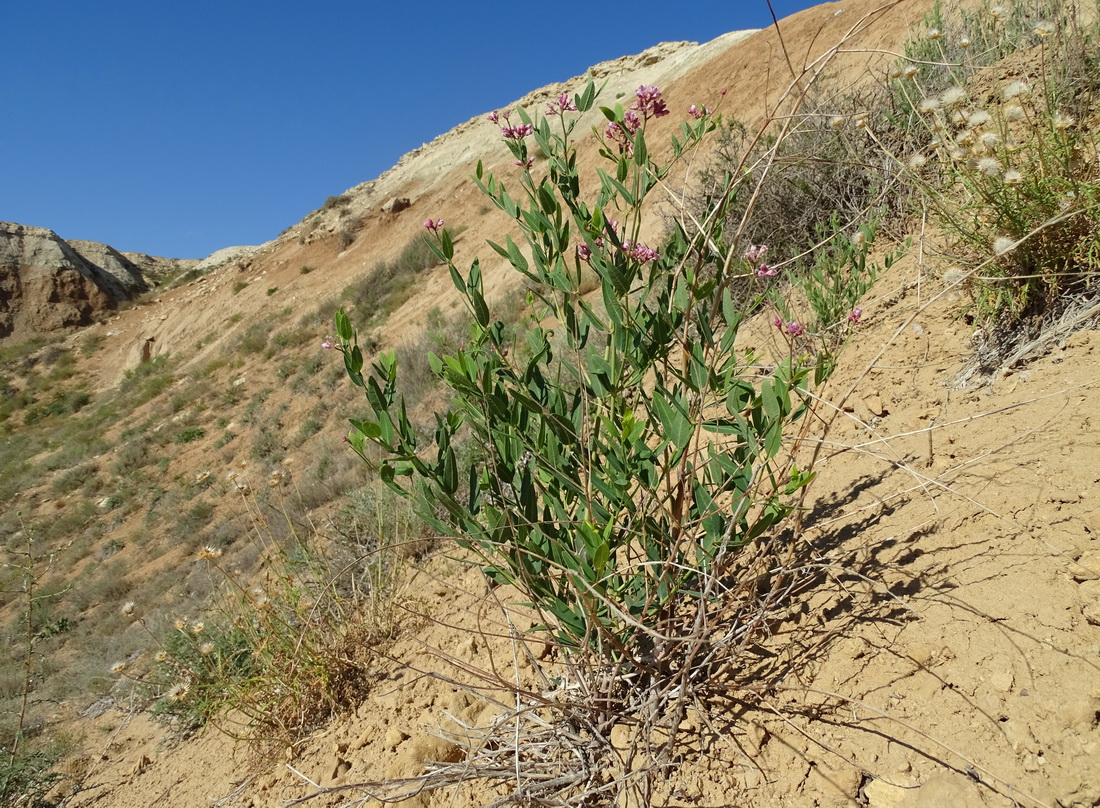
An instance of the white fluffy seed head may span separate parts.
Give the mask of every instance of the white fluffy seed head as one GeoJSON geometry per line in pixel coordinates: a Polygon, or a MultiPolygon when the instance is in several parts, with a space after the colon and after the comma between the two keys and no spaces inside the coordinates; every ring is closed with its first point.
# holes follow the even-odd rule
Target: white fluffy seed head
{"type": "Polygon", "coordinates": [[[994,157],[983,157],[977,161],[977,170],[982,174],[988,177],[998,177],[1001,173],[1003,168],[999,161],[994,157]]]}
{"type": "Polygon", "coordinates": [[[953,87],[944,91],[941,95],[941,103],[946,107],[954,107],[962,103],[966,100],[966,93],[961,87],[953,87]]]}
{"type": "Polygon", "coordinates": [[[972,128],[978,128],[990,122],[991,118],[989,112],[982,110],[976,110],[970,114],[967,120],[968,126],[972,128]]]}

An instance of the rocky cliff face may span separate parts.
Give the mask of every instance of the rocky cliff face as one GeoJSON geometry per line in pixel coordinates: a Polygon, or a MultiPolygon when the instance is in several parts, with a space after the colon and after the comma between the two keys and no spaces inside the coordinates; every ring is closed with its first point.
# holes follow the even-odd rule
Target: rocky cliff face
{"type": "MultiPolygon", "coordinates": [[[[0,339],[19,338],[69,327],[90,324],[100,313],[149,289],[146,270],[157,272],[165,260],[134,255],[124,255],[107,245],[88,241],[64,241],[50,229],[0,222],[0,339]]],[[[181,265],[188,262],[169,262],[181,265]]]]}

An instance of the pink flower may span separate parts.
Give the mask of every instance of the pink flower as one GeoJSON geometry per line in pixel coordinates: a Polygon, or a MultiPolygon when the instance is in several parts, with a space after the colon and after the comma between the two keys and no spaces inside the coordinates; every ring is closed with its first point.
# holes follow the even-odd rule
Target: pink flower
{"type": "Polygon", "coordinates": [[[514,161],[514,164],[525,169],[529,169],[533,166],[534,162],[534,157],[529,157],[524,160],[518,160],[514,161]]]}
{"type": "Polygon", "coordinates": [[[636,91],[636,102],[630,109],[642,113],[644,117],[662,117],[670,113],[661,97],[661,91],[656,85],[647,86],[642,84],[636,91]]]}
{"type": "Polygon", "coordinates": [[[591,258],[591,249],[585,244],[579,244],[577,247],[577,254],[578,258],[582,260],[587,261],[591,258]]]}
{"type": "Polygon", "coordinates": [[[762,263],[755,272],[756,277],[773,277],[777,275],[777,269],[762,263]]]}
{"type": "Polygon", "coordinates": [[[430,218],[423,223],[423,226],[434,234],[438,234],[439,230],[443,228],[444,223],[443,219],[434,220],[430,218]]]}
{"type": "Polygon", "coordinates": [[[688,114],[697,119],[703,118],[707,115],[711,114],[711,109],[704,107],[700,108],[696,104],[692,104],[688,109],[688,114]]]}
{"type": "Polygon", "coordinates": [[[801,336],[805,331],[804,327],[796,321],[793,321],[788,323],[785,329],[785,333],[790,336],[795,337],[801,336]]]}
{"type": "Polygon", "coordinates": [[[491,123],[496,124],[499,122],[499,114],[497,111],[493,111],[488,114],[487,118],[491,123]]]}
{"type": "Polygon", "coordinates": [[[519,124],[517,125],[507,125],[500,128],[505,139],[520,140],[533,133],[533,124],[519,124]]]}
{"type": "Polygon", "coordinates": [[[567,93],[561,93],[557,100],[548,104],[546,115],[555,115],[563,113],[567,111],[576,111],[577,107],[569,97],[567,93]]]}
{"type": "Polygon", "coordinates": [[[326,336],[321,344],[322,349],[329,350],[334,347],[334,339],[330,336],[326,336]]]}
{"type": "Polygon", "coordinates": [[[783,321],[778,314],[773,317],[773,325],[777,328],[783,329],[783,321]]]}
{"type": "Polygon", "coordinates": [[[649,261],[659,259],[659,253],[654,249],[639,244],[628,247],[629,242],[624,242],[624,248],[629,250],[629,254],[634,258],[641,263],[645,263],[649,261]]]}
{"type": "Polygon", "coordinates": [[[751,245],[745,252],[745,257],[751,265],[763,260],[768,251],[768,247],[763,245],[751,245]]]}
{"type": "Polygon", "coordinates": [[[852,323],[858,325],[863,312],[862,308],[857,307],[852,310],[847,319],[852,323]]]}

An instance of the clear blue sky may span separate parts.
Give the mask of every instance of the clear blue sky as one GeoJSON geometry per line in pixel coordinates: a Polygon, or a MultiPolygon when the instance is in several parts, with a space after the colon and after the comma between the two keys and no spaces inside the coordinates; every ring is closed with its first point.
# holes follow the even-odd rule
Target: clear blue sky
{"type": "MultiPolygon", "coordinates": [[[[4,87],[0,102],[0,220],[51,228],[64,238],[100,240],[120,249],[173,257],[202,257],[225,246],[268,241],[333,195],[379,175],[409,151],[471,117],[503,105],[540,86],[581,74],[590,64],[641,51],[661,41],[708,41],[726,32],[771,24],[764,0],[607,3],[563,1],[549,3],[328,0],[313,2],[206,0],[29,0],[6,4],[0,66],[4,87]]],[[[809,0],[775,0],[778,17],[815,4],[809,0]]]]}

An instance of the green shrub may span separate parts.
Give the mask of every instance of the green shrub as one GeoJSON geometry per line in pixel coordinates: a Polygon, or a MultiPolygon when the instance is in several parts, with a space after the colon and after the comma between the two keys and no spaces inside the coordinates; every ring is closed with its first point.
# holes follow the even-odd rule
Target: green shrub
{"type": "Polygon", "coordinates": [[[206,433],[205,429],[196,426],[194,427],[188,427],[176,433],[174,441],[179,444],[185,444],[194,442],[205,437],[206,433]]]}
{"type": "MultiPolygon", "coordinates": [[[[734,343],[745,313],[768,302],[766,288],[746,306],[735,299],[728,277],[703,270],[710,264],[753,270],[736,239],[727,244],[720,219],[698,233],[678,228],[659,252],[637,242],[643,201],[669,170],[648,158],[644,123],[635,130],[621,106],[606,110],[610,144],[601,150],[607,166],[590,185],[579,176],[570,125],[516,113],[549,158],[549,178],[539,185],[525,171],[519,180],[524,201],[515,201],[501,180],[478,165],[475,180],[492,202],[521,226],[528,254],[510,239],[489,245],[527,279],[538,304],[522,338],[514,340],[486,304],[478,261],[464,274],[453,264],[454,239],[438,225],[433,250],[447,268],[474,321],[469,342],[430,359],[433,370],[453,394],[455,409],[437,414],[433,458],[426,455],[398,389],[398,363],[392,352],[381,354],[369,378],[348,316],[339,312],[335,321],[348,375],[365,392],[371,415],[352,421],[351,444],[369,463],[368,446],[378,450],[381,478],[416,503],[418,513],[437,534],[453,536],[479,554],[491,578],[518,586],[562,645],[592,655],[621,672],[653,671],[654,638],[664,637],[661,667],[689,664],[691,643],[667,641],[712,609],[709,593],[746,547],[779,529],[813,475],[797,468],[783,448],[794,423],[808,411],[811,379],[822,380],[829,366],[826,356],[807,367],[800,333],[790,332],[790,352],[767,377],[734,343]],[[598,276],[604,313],[581,301],[577,292],[586,265],[598,276]],[[459,439],[485,450],[460,469],[459,439]],[[563,332],[564,346],[551,341],[547,321],[563,332]]],[[[710,116],[683,126],[673,145],[677,158],[715,129],[710,116]]],[[[662,114],[663,105],[643,87],[634,106],[644,118],[662,114]]],[[[527,164],[528,145],[522,136],[505,140],[520,166],[527,164]]],[[[594,105],[596,90],[592,83],[573,101],[582,112],[594,105]]]]}

